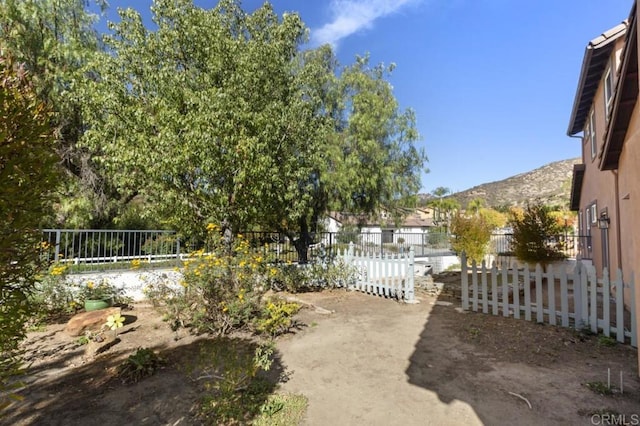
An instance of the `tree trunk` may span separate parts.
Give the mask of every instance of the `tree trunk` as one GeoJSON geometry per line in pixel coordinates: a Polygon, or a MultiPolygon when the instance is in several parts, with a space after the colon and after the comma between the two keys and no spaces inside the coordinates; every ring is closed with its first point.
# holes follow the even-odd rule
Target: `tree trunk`
{"type": "Polygon", "coordinates": [[[298,255],[298,264],[304,264],[308,263],[308,248],[312,241],[311,235],[308,224],[306,218],[301,218],[299,221],[300,230],[300,234],[298,238],[293,241],[295,247],[298,255]]]}

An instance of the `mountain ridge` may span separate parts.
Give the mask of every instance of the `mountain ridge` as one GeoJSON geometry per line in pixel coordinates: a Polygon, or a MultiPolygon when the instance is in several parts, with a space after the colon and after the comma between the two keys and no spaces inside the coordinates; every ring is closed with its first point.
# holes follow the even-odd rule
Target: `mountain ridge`
{"type": "MultiPolygon", "coordinates": [[[[549,163],[528,172],[521,173],[501,180],[480,184],[466,190],[450,194],[446,198],[452,198],[459,202],[464,209],[470,201],[476,199],[483,199],[488,207],[496,208],[508,206],[522,206],[530,202],[539,201],[545,204],[568,208],[571,188],[571,182],[573,170],[573,165],[581,162],[581,158],[573,158],[549,163]]],[[[425,198],[422,193],[420,198],[425,198]]]]}

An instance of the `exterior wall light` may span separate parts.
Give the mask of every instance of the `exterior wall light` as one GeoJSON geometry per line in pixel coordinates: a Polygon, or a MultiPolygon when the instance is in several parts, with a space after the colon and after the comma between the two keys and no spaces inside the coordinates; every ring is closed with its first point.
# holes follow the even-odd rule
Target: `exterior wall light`
{"type": "Polygon", "coordinates": [[[609,227],[610,220],[608,216],[606,214],[602,214],[598,219],[598,228],[601,229],[608,229],[609,227]]]}

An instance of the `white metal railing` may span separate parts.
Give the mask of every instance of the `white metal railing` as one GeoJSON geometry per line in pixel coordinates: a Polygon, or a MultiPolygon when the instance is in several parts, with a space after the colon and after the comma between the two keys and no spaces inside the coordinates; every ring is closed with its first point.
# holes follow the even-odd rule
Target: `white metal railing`
{"type": "Polygon", "coordinates": [[[44,229],[42,244],[43,254],[47,260],[59,263],[76,265],[80,264],[94,266],[139,260],[151,263],[181,258],[181,242],[175,231],[159,230],[107,230],[85,229],[81,230],[67,229],[44,229]]]}

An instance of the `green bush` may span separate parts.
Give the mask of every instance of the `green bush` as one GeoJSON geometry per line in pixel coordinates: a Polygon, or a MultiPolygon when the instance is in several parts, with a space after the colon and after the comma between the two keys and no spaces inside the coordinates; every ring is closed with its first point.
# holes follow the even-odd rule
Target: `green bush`
{"type": "Polygon", "coordinates": [[[269,274],[271,288],[277,291],[285,290],[293,293],[297,292],[312,291],[344,287],[352,280],[355,275],[355,269],[349,266],[341,259],[325,262],[315,262],[304,266],[291,264],[282,266],[277,268],[271,268],[272,273],[269,274]]]}
{"type": "Polygon", "coordinates": [[[6,56],[7,51],[0,48],[0,174],[2,181],[0,188],[0,288],[0,412],[11,404],[15,398],[16,385],[12,378],[20,372],[21,360],[20,342],[25,336],[27,319],[31,318],[33,312],[29,297],[41,267],[40,224],[50,211],[51,193],[57,182],[55,171],[57,159],[54,153],[54,138],[50,123],[50,110],[40,101],[26,71],[6,56]]]}
{"type": "Polygon", "coordinates": [[[184,327],[190,328],[194,333],[206,333],[225,334],[235,330],[251,327],[253,318],[258,317],[262,309],[262,297],[268,284],[268,268],[261,255],[250,250],[249,242],[241,236],[236,236],[230,248],[223,240],[215,225],[209,224],[206,248],[195,252],[184,262],[182,288],[174,288],[161,280],[146,286],[145,294],[157,306],[164,310],[166,318],[171,321],[173,328],[184,327]]]}
{"type": "Polygon", "coordinates": [[[135,353],[129,356],[123,363],[118,366],[117,373],[118,377],[125,383],[135,383],[146,377],[153,375],[164,363],[163,359],[158,356],[153,350],[146,348],[138,348],[135,353]]]}
{"type": "Polygon", "coordinates": [[[293,317],[299,310],[301,306],[296,303],[277,299],[272,299],[265,304],[260,316],[255,321],[255,329],[260,333],[268,334],[274,337],[287,332],[295,325],[293,317]]]}
{"type": "Polygon", "coordinates": [[[561,234],[561,229],[556,219],[550,213],[550,208],[539,203],[534,204],[528,204],[521,216],[512,215],[510,223],[513,229],[512,245],[515,256],[520,260],[526,262],[546,262],[563,259],[566,257],[561,251],[561,247],[550,238],[561,234]]]}
{"type": "Polygon", "coordinates": [[[458,253],[466,252],[468,262],[474,261],[478,264],[482,262],[487,250],[491,235],[491,228],[481,216],[466,217],[458,213],[452,220],[452,231],[451,244],[454,251],[458,253]]]}
{"type": "Polygon", "coordinates": [[[209,424],[248,424],[252,418],[269,408],[264,405],[268,403],[268,397],[275,389],[275,384],[259,374],[270,369],[273,362],[275,347],[271,341],[258,344],[237,339],[218,338],[216,341],[202,346],[196,368],[198,375],[197,380],[204,385],[204,394],[200,408],[200,416],[209,424]]]}

